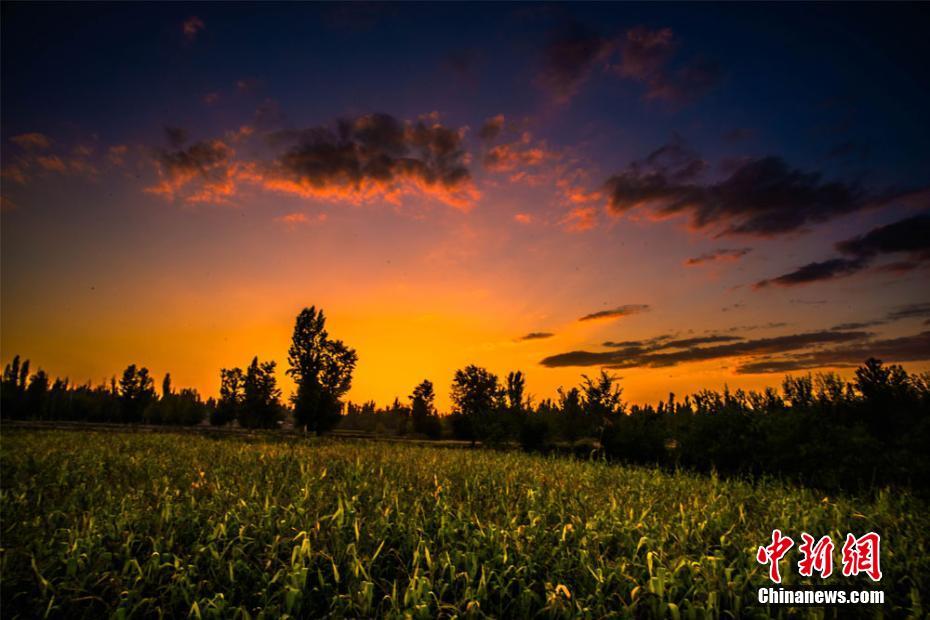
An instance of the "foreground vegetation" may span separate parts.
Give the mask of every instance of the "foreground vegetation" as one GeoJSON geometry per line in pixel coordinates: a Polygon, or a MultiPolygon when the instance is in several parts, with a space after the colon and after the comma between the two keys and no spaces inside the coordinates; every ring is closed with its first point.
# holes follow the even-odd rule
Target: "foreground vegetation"
{"type": "MultiPolygon", "coordinates": [[[[878,492],[870,499],[835,498],[772,481],[753,484],[707,476],[504,452],[326,440],[290,441],[275,437],[214,439],[189,435],[7,430],[2,439],[2,601],[4,617],[200,616],[205,617],[434,616],[558,617],[581,616],[697,617],[818,615],[818,609],[758,606],[755,590],[770,583],[754,555],[776,526],[799,537],[801,530],[841,540],[847,531],[881,533],[885,606],[826,610],[827,616],[886,614],[924,616],[930,583],[930,525],[924,503],[907,494],[878,492]]],[[[876,584],[835,575],[826,581],[832,587],[872,589],[876,584]]],[[[787,586],[805,583],[786,559],[782,571],[787,586]]]]}

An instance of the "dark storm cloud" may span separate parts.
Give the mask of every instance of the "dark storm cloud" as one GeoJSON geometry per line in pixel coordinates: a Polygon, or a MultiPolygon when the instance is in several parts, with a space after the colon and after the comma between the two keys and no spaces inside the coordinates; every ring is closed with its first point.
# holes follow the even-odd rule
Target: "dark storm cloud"
{"type": "Polygon", "coordinates": [[[889,339],[873,340],[777,358],[755,360],[737,366],[736,372],[740,374],[755,374],[783,372],[825,367],[841,367],[856,366],[870,357],[875,357],[887,362],[909,362],[930,360],[930,331],[925,331],[915,335],[889,339]]]}
{"type": "Polygon", "coordinates": [[[656,162],[651,155],[644,160],[634,161],[624,170],[610,177],[605,183],[611,211],[620,214],[637,207],[647,208],[659,217],[687,214],[694,229],[721,228],[720,235],[741,234],[768,237],[795,231],[862,208],[868,204],[868,193],[856,184],[824,180],[819,172],[806,172],[792,167],[779,157],[750,158],[733,162],[727,177],[719,182],[700,183],[698,178],[707,165],[695,154],[674,142],[658,150],[673,148],[677,158],[656,162]]]}
{"type": "Polygon", "coordinates": [[[603,366],[612,368],[665,367],[686,363],[741,356],[778,354],[804,349],[817,345],[843,343],[866,339],[870,335],[866,332],[856,331],[847,332],[825,331],[812,332],[767,338],[746,340],[713,346],[686,348],[680,351],[668,352],[645,352],[629,349],[601,352],[573,351],[544,358],[540,363],[548,367],[579,366],[603,366]]]}
{"type": "Polygon", "coordinates": [[[695,266],[710,262],[731,261],[739,259],[751,252],[751,248],[739,248],[737,249],[720,249],[709,252],[696,257],[690,258],[685,261],[685,266],[695,266]]]}
{"type": "Polygon", "coordinates": [[[533,340],[552,338],[554,334],[549,332],[531,332],[519,338],[520,341],[533,340]]]}
{"type": "Polygon", "coordinates": [[[550,35],[543,49],[543,65],[539,80],[544,87],[551,91],[558,101],[565,102],[572,98],[577,92],[581,84],[586,81],[598,61],[605,61],[613,46],[612,42],[595,31],[573,21],[550,35]]]}
{"type": "Polygon", "coordinates": [[[650,310],[650,306],[643,304],[627,304],[612,309],[595,312],[581,317],[577,320],[584,321],[618,318],[646,312],[650,310]]]}
{"type": "MultiPolygon", "coordinates": [[[[891,224],[878,227],[865,234],[836,244],[836,249],[848,257],[839,257],[820,262],[810,263],[784,275],[758,282],[753,286],[758,289],[770,286],[792,286],[834,279],[851,275],[870,267],[880,256],[891,254],[905,254],[911,259],[905,263],[908,271],[930,262],[930,213],[922,213],[891,224]]],[[[893,264],[900,270],[902,263],[893,264]]]]}

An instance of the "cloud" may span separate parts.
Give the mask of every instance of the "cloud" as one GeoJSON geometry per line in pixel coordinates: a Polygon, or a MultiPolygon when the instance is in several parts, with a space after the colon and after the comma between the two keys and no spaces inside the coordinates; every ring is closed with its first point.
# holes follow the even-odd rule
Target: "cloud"
{"type": "Polygon", "coordinates": [[[576,22],[551,35],[543,49],[544,63],[539,82],[552,93],[558,103],[565,103],[575,96],[598,64],[622,78],[641,83],[645,86],[644,99],[649,100],[661,100],[676,104],[692,102],[704,95],[719,82],[721,71],[716,64],[706,59],[692,58],[676,64],[673,60],[680,45],[670,27],[651,30],[642,26],[632,28],[619,37],[609,38],[576,22]]]}
{"type": "Polygon", "coordinates": [[[693,59],[675,68],[669,66],[680,44],[670,28],[651,30],[641,26],[628,30],[620,46],[620,60],[614,70],[622,77],[642,82],[646,88],[644,97],[648,100],[663,100],[678,104],[690,103],[701,97],[716,85],[722,73],[716,64],[705,59],[693,59]]]}
{"type": "Polygon", "coordinates": [[[851,275],[864,269],[866,265],[865,261],[858,259],[835,258],[824,261],[809,263],[793,271],[777,277],[760,281],[754,284],[754,289],[760,289],[772,286],[790,287],[814,282],[830,280],[851,275]]]}
{"type": "Polygon", "coordinates": [[[930,302],[923,302],[900,306],[888,312],[884,318],[874,319],[866,321],[843,323],[837,325],[830,329],[837,330],[860,329],[864,328],[884,325],[903,320],[914,318],[921,318],[930,317],[930,302]]]}
{"type": "MultiPolygon", "coordinates": [[[[204,203],[221,204],[227,202],[236,192],[236,175],[240,168],[233,160],[234,150],[221,140],[208,140],[194,143],[190,147],[157,151],[155,160],[159,181],[156,185],[148,187],[144,191],[172,200],[179,199],[189,203],[204,203]]],[[[176,143],[179,136],[175,133],[173,141],[169,131],[169,142],[176,143]]]]}
{"type": "Polygon", "coordinates": [[[606,63],[608,57],[613,49],[613,42],[594,31],[576,22],[572,22],[563,26],[560,30],[551,34],[543,49],[543,66],[538,80],[541,85],[552,93],[557,103],[566,103],[577,94],[580,87],[589,77],[593,69],[598,62],[606,63]]]}
{"type": "Polygon", "coordinates": [[[182,23],[182,31],[185,37],[190,41],[194,40],[199,32],[205,28],[205,24],[198,16],[191,16],[182,23]]]}
{"type": "Polygon", "coordinates": [[[226,203],[236,195],[243,184],[306,198],[361,203],[379,199],[398,205],[406,194],[421,194],[462,209],[470,208],[480,196],[468,169],[469,156],[463,145],[464,129],[456,130],[442,126],[435,115],[425,116],[414,122],[402,122],[387,114],[372,114],[340,121],[332,126],[321,126],[263,134],[266,141],[264,150],[273,154],[264,160],[241,160],[233,147],[255,138],[256,131],[251,125],[226,134],[223,139],[204,140],[185,147],[187,136],[182,130],[165,129],[171,148],[158,150],[154,159],[160,182],[145,190],[168,198],[197,203],[226,203]]]}
{"type": "Polygon", "coordinates": [[[22,185],[29,183],[35,177],[41,177],[50,173],[57,174],[64,174],[92,179],[99,173],[98,168],[91,159],[94,153],[93,145],[79,144],[69,149],[62,148],[52,149],[55,142],[43,133],[31,132],[14,136],[9,139],[21,150],[18,154],[11,156],[4,154],[5,162],[1,172],[3,178],[22,185]]]}
{"type": "Polygon", "coordinates": [[[612,309],[600,311],[585,315],[577,320],[584,321],[619,318],[636,314],[647,312],[651,309],[649,305],[643,304],[627,304],[612,309]]]}
{"type": "Polygon", "coordinates": [[[770,237],[799,230],[811,224],[821,223],[879,202],[884,203],[902,195],[871,196],[857,184],[824,180],[819,172],[806,172],[792,167],[779,157],[748,158],[734,163],[727,177],[717,182],[700,182],[700,178],[707,167],[706,163],[677,139],[641,160],[634,161],[624,170],[610,177],[605,184],[611,212],[618,215],[634,209],[645,209],[658,218],[687,215],[694,230],[718,229],[720,235],[744,234],[762,237],[770,237]]]}
{"type": "Polygon", "coordinates": [[[524,133],[515,141],[494,146],[485,153],[483,160],[484,167],[493,172],[511,172],[528,168],[537,167],[556,157],[555,153],[549,151],[544,141],[533,141],[532,136],[528,131],[524,133]]]}
{"type": "Polygon", "coordinates": [[[188,140],[188,133],[184,128],[167,126],[163,128],[165,137],[169,145],[173,148],[178,149],[184,145],[188,140]]]}
{"type": "Polygon", "coordinates": [[[767,338],[746,340],[704,347],[688,347],[678,351],[668,352],[643,351],[636,348],[600,352],[574,351],[546,357],[539,363],[548,367],[585,366],[601,366],[610,368],[663,367],[675,366],[684,363],[704,361],[716,359],[788,352],[824,344],[849,342],[868,338],[869,333],[860,331],[840,332],[828,330],[767,338]]]}
{"type": "Polygon", "coordinates": [[[549,332],[531,332],[519,338],[520,341],[533,340],[552,338],[554,334],[549,332]]]}
{"type": "Polygon", "coordinates": [[[560,222],[566,229],[572,232],[582,232],[594,228],[597,224],[597,214],[598,210],[594,207],[573,207],[560,222]]]}
{"type": "Polygon", "coordinates": [[[122,166],[125,162],[125,158],[129,150],[127,145],[115,145],[110,147],[107,152],[108,154],[108,159],[111,164],[115,166],[122,166]]]}
{"type": "Polygon", "coordinates": [[[363,202],[378,198],[397,203],[403,194],[420,193],[455,207],[466,208],[471,207],[480,195],[473,183],[467,164],[469,160],[463,144],[464,130],[444,127],[433,117],[423,117],[415,122],[402,122],[387,114],[370,114],[353,119],[339,121],[335,127],[316,127],[294,132],[281,132],[275,140],[292,143],[264,172],[263,184],[266,188],[305,197],[363,202]]]}
{"type": "Polygon", "coordinates": [[[909,253],[918,260],[930,260],[930,212],[916,215],[894,223],[878,227],[863,235],[838,243],[835,249],[844,254],[854,256],[860,259],[870,259],[883,254],[900,253],[909,253]]]}
{"type": "Polygon", "coordinates": [[[280,223],[292,228],[298,225],[303,225],[315,223],[324,223],[328,218],[327,213],[320,213],[314,216],[310,217],[303,213],[299,212],[294,212],[273,218],[275,222],[280,223]]]}
{"type": "MultiPolygon", "coordinates": [[[[930,212],[919,214],[890,224],[878,227],[865,234],[837,243],[835,249],[848,257],[838,257],[819,262],[810,263],[786,274],[757,282],[753,288],[760,289],[774,285],[785,287],[835,279],[852,275],[870,267],[881,255],[894,254],[904,254],[908,256],[907,269],[913,269],[930,262],[930,212]]],[[[902,263],[895,263],[896,268],[900,270],[902,263]]]]}
{"type": "Polygon", "coordinates": [[[901,306],[894,310],[888,313],[888,320],[901,320],[911,318],[917,318],[930,317],[930,302],[925,302],[921,303],[917,303],[901,306]]]}
{"type": "Polygon", "coordinates": [[[687,259],[684,263],[687,266],[695,266],[710,262],[734,261],[739,259],[751,252],[751,248],[740,248],[738,249],[719,249],[703,254],[699,256],[687,259]]]}
{"type": "Polygon", "coordinates": [[[483,140],[492,141],[499,136],[503,129],[505,122],[505,117],[503,114],[499,114],[486,120],[479,131],[479,137],[483,140]]]}
{"type": "Polygon", "coordinates": [[[641,26],[628,31],[621,47],[621,60],[616,69],[621,76],[641,80],[647,80],[659,73],[674,54],[678,46],[671,28],[664,28],[653,31],[641,26]]]}
{"type": "Polygon", "coordinates": [[[531,214],[527,213],[518,213],[513,216],[513,220],[521,224],[527,225],[533,223],[533,218],[531,214]]]}
{"type": "Polygon", "coordinates": [[[826,367],[848,367],[860,364],[869,357],[876,357],[887,362],[909,362],[930,360],[930,331],[925,331],[914,335],[888,339],[873,340],[817,350],[801,354],[750,361],[737,366],[736,372],[740,374],[753,374],[774,373],[826,367]]]}
{"type": "Polygon", "coordinates": [[[52,142],[49,137],[41,133],[34,132],[16,135],[10,138],[11,142],[24,149],[29,150],[44,150],[50,148],[52,142]]]}
{"type": "Polygon", "coordinates": [[[705,59],[696,59],[670,73],[660,73],[647,82],[647,89],[644,97],[648,100],[662,100],[681,105],[694,102],[702,97],[714,88],[721,79],[722,72],[717,64],[705,59]]]}

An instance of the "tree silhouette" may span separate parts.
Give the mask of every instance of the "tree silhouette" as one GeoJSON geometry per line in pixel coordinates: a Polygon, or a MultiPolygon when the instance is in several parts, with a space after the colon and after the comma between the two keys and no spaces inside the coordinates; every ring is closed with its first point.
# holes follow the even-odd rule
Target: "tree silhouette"
{"type": "Polygon", "coordinates": [[[240,411],[244,401],[244,385],[245,377],[240,367],[228,369],[224,368],[220,370],[221,382],[219,399],[210,421],[214,425],[221,426],[238,419],[240,411]]]}
{"type": "Polygon", "coordinates": [[[119,382],[119,392],[121,403],[123,420],[130,423],[136,423],[142,421],[145,408],[155,397],[154,382],[146,367],[137,368],[135,364],[131,364],[125,370],[119,382]]]}
{"type": "Polygon", "coordinates": [[[260,362],[255,356],[246,371],[243,386],[243,400],[238,419],[241,426],[245,428],[276,428],[281,413],[279,399],[281,392],[277,387],[274,375],[276,365],[275,361],[260,362]]]}
{"type": "Polygon", "coordinates": [[[454,408],[454,413],[462,417],[462,425],[459,432],[466,431],[468,439],[479,439],[492,442],[501,440],[504,429],[497,414],[502,407],[504,398],[497,376],[485,369],[474,365],[470,365],[455,372],[451,392],[451,398],[454,408]]]}
{"type": "Polygon", "coordinates": [[[341,341],[330,339],[325,327],[325,317],[323,311],[312,307],[303,309],[296,319],[291,346],[288,353],[290,367],[287,372],[296,381],[297,389],[292,399],[296,425],[319,434],[328,431],[338,422],[342,406],[341,399],[350,388],[352,376],[357,360],[356,352],[341,341]]]}
{"type": "Polygon", "coordinates": [[[433,384],[430,380],[425,380],[416,386],[410,398],[411,402],[411,415],[414,432],[426,435],[431,438],[438,438],[441,433],[441,425],[435,407],[435,394],[433,384]]]}

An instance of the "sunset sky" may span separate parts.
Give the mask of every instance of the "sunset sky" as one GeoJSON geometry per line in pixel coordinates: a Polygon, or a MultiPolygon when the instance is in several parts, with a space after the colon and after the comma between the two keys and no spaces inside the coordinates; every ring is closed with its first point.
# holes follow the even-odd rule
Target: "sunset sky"
{"type": "Polygon", "coordinates": [[[220,367],[245,366],[253,356],[277,360],[285,395],[292,389],[283,372],[294,317],[304,305],[324,308],[330,333],[359,351],[351,400],[386,403],[428,378],[434,381],[444,410],[454,369],[474,362],[500,374],[521,368],[537,401],[603,367],[621,376],[626,398],[639,403],[703,388],[775,386],[786,372],[850,371],[870,354],[920,372],[930,369],[930,87],[927,5],[553,5],[185,4],[44,5],[2,4],[2,362],[20,354],[54,375],[98,383],[134,362],[211,397],[218,391],[220,367]]]}

